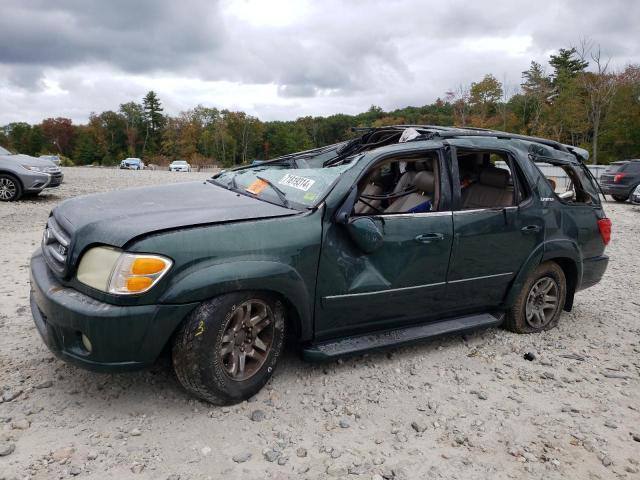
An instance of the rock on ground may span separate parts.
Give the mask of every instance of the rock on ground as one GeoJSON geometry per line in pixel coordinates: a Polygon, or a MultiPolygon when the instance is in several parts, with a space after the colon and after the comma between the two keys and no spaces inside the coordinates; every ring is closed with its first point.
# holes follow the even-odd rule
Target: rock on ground
{"type": "Polygon", "coordinates": [[[517,335],[497,329],[429,341],[409,347],[323,364],[303,363],[291,348],[284,354],[273,379],[252,401],[223,409],[192,398],[177,385],[166,357],[148,370],[123,374],[96,374],[65,364],[47,351],[37,333],[29,311],[28,258],[38,246],[49,211],[62,200],[83,194],[164,183],[203,180],[211,175],[90,168],[66,168],[63,187],[14,203],[0,203],[0,270],[0,456],[0,476],[43,480],[53,478],[101,478],[182,479],[306,478],[445,479],[520,478],[552,480],[570,478],[636,478],[640,443],[640,308],[640,206],[606,203],[604,208],[613,221],[613,239],[607,251],[612,259],[603,282],[576,295],[573,312],[563,312],[558,328],[538,335],[517,335]]]}

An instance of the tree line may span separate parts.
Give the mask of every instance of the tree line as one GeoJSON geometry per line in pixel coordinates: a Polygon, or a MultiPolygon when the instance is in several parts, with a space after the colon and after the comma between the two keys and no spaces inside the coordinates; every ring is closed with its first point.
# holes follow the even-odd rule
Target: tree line
{"type": "Polygon", "coordinates": [[[615,72],[602,57],[600,51],[583,42],[582,46],[563,49],[549,57],[549,70],[533,60],[528,70],[523,71],[520,85],[510,86],[489,73],[477,81],[447,91],[433,103],[418,107],[408,107],[387,112],[376,106],[356,115],[305,116],[291,121],[263,121],[244,112],[199,105],[176,116],[166,115],[156,93],[150,90],[141,101],[121,104],[117,110],[91,114],[87,124],[77,125],[67,118],[48,118],[35,125],[17,122],[0,127],[0,144],[16,152],[32,155],[45,154],[61,154],[70,165],[113,165],[126,157],[141,157],[147,163],[166,164],[175,159],[185,159],[196,165],[215,164],[226,167],[247,163],[255,159],[268,159],[292,152],[335,143],[354,136],[350,129],[354,126],[381,126],[399,124],[455,125],[488,128],[548,138],[589,149],[592,163],[608,163],[619,159],[640,157],[640,65],[629,65],[615,72]]]}

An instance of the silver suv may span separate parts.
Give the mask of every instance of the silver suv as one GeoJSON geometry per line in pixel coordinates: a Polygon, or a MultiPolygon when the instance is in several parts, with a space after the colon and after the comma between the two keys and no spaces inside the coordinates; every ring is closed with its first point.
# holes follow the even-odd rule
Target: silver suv
{"type": "Polygon", "coordinates": [[[23,194],[39,194],[43,189],[59,186],[62,182],[63,178],[63,174],[60,168],[55,165],[49,160],[18,154],[13,154],[0,146],[0,201],[13,201],[18,200],[23,194]]]}

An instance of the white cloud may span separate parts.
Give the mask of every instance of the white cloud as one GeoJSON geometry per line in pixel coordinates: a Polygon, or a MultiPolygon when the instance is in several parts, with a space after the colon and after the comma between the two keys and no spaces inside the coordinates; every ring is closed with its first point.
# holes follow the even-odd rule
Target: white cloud
{"type": "Polygon", "coordinates": [[[157,91],[168,113],[175,114],[198,104],[242,110],[265,119],[291,119],[301,115],[324,115],[341,112],[357,113],[376,103],[386,109],[430,103],[456,85],[479,80],[487,72],[515,86],[532,59],[544,63],[553,49],[569,46],[587,35],[602,45],[603,53],[613,55],[616,66],[640,61],[640,39],[634,19],[640,18],[640,2],[609,1],[606,5],[596,1],[541,0],[533,7],[530,2],[501,0],[486,2],[426,2],[418,0],[327,1],[294,0],[225,0],[139,1],[113,0],[109,2],[62,0],[53,4],[45,0],[4,0],[0,24],[0,125],[14,121],[37,122],[46,117],[64,116],[83,123],[92,111],[116,110],[121,102],[139,101],[149,89],[157,91]]]}

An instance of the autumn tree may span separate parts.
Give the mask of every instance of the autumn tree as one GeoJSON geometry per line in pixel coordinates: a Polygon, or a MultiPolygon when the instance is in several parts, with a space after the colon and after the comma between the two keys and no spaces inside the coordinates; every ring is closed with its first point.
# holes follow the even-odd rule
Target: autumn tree
{"type": "Polygon", "coordinates": [[[450,103],[453,107],[455,115],[455,124],[461,126],[466,126],[470,110],[470,86],[461,84],[454,90],[450,90],[446,92],[446,101],[450,103]]]}
{"type": "Polygon", "coordinates": [[[609,62],[602,59],[600,47],[595,48],[591,48],[588,42],[583,41],[580,55],[582,59],[589,55],[595,66],[595,72],[582,72],[578,78],[582,89],[586,92],[588,115],[589,120],[592,131],[592,164],[598,164],[598,143],[601,123],[608,110],[616,91],[617,85],[617,77],[609,71],[609,62]]]}
{"type": "Polygon", "coordinates": [[[54,152],[67,156],[71,156],[73,148],[74,137],[76,133],[71,119],[58,117],[59,118],[50,118],[43,120],[41,126],[43,137],[49,149],[54,152]]]}
{"type": "Polygon", "coordinates": [[[143,120],[143,109],[141,105],[134,102],[130,102],[120,105],[119,112],[123,115],[125,122],[125,133],[128,151],[128,155],[134,157],[137,155],[138,146],[140,134],[144,129],[143,120]]]}
{"type": "Polygon", "coordinates": [[[469,102],[473,111],[479,114],[479,120],[480,126],[485,126],[488,115],[495,113],[497,105],[503,94],[502,84],[491,74],[487,74],[481,82],[473,82],[471,85],[469,102]]]}

